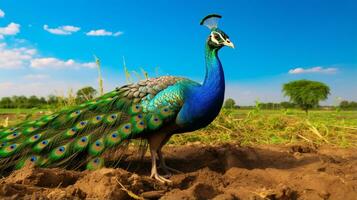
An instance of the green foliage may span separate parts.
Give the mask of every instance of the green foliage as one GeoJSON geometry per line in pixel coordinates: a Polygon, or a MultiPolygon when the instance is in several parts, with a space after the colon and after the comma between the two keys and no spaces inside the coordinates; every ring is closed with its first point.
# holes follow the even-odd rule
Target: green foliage
{"type": "Polygon", "coordinates": [[[229,109],[235,108],[236,106],[236,102],[233,100],[235,99],[229,98],[226,100],[225,99],[224,106],[222,107],[229,109]]]}
{"type": "Polygon", "coordinates": [[[298,81],[294,81],[284,84],[283,87],[283,92],[285,96],[289,96],[291,101],[296,104],[301,108],[307,113],[309,109],[316,107],[319,103],[319,101],[326,100],[328,96],[330,93],[330,88],[326,85],[323,83],[314,81],[304,80],[296,80],[298,81]]]}
{"type": "Polygon", "coordinates": [[[339,105],[340,108],[344,110],[357,110],[357,102],[352,101],[348,101],[344,100],[345,101],[341,101],[339,105]]]}
{"type": "Polygon", "coordinates": [[[96,96],[97,92],[93,87],[89,86],[82,88],[78,90],[76,94],[77,96],[77,100],[81,103],[85,101],[91,100],[92,99],[96,96]]]}
{"type": "Polygon", "coordinates": [[[5,97],[1,98],[0,103],[0,108],[5,108],[9,109],[16,108],[55,108],[55,110],[61,109],[65,107],[76,105],[85,101],[93,99],[96,96],[97,92],[93,87],[88,86],[78,90],[76,94],[73,93],[73,90],[69,90],[68,94],[66,96],[62,95],[50,95],[46,98],[44,97],[40,97],[33,95],[29,97],[23,96],[19,96],[5,97]]]}
{"type": "Polygon", "coordinates": [[[289,109],[294,108],[297,106],[293,103],[289,102],[281,102],[280,104],[280,108],[281,107],[285,109],[289,109]]]}
{"type": "Polygon", "coordinates": [[[255,103],[255,105],[252,110],[248,113],[248,117],[260,114],[262,107],[262,103],[258,100],[256,100],[255,103]]]}
{"type": "Polygon", "coordinates": [[[0,108],[30,108],[43,107],[48,104],[48,101],[43,97],[38,97],[33,95],[33,96],[28,97],[24,96],[20,96],[4,97],[0,100],[0,108]]]}

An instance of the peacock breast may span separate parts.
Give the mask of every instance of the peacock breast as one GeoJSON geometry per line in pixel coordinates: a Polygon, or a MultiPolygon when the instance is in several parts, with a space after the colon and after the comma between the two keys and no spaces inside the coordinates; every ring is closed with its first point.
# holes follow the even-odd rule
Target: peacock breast
{"type": "Polygon", "coordinates": [[[212,91],[205,91],[207,92],[194,93],[187,98],[186,99],[184,104],[177,117],[176,122],[179,126],[183,127],[187,131],[193,131],[204,127],[210,124],[214,120],[221,110],[224,98],[224,91],[219,93],[212,91]]]}

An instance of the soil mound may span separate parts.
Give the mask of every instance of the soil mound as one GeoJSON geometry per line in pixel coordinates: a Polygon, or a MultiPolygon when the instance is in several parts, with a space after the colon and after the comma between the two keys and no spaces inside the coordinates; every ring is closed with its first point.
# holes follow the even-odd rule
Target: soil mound
{"type": "Polygon", "coordinates": [[[257,200],[262,199],[282,200],[295,199],[336,199],[351,200],[357,198],[357,160],[356,149],[343,149],[325,146],[318,148],[304,145],[284,146],[269,145],[249,147],[242,147],[232,144],[210,146],[197,144],[184,146],[167,146],[164,150],[167,160],[167,164],[183,172],[182,174],[175,174],[170,177],[172,184],[162,184],[148,177],[151,165],[148,155],[143,160],[139,160],[135,150],[129,150],[119,169],[105,168],[92,172],[84,171],[80,172],[61,169],[42,169],[29,166],[14,172],[0,180],[0,199],[6,199],[154,199],[161,199],[168,200],[175,199],[200,200],[211,199],[220,200],[253,199],[257,200]]]}

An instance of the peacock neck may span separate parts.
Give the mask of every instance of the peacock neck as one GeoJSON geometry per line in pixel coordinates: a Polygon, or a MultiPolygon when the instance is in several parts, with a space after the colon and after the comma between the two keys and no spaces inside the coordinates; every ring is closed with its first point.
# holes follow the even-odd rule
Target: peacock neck
{"type": "Polygon", "coordinates": [[[202,89],[206,90],[210,90],[210,92],[212,92],[217,95],[224,96],[225,84],[224,72],[223,71],[222,65],[219,59],[218,54],[218,50],[220,49],[210,47],[207,43],[206,45],[205,52],[206,72],[204,81],[202,87],[203,85],[202,89]]]}
{"type": "Polygon", "coordinates": [[[206,73],[204,81],[202,85],[196,85],[188,90],[184,105],[178,115],[176,122],[179,126],[183,128],[181,131],[183,132],[188,131],[192,131],[206,126],[213,121],[218,114],[223,104],[225,87],[224,75],[221,63],[218,57],[218,49],[214,49],[206,45],[205,55],[206,63],[206,73]]]}

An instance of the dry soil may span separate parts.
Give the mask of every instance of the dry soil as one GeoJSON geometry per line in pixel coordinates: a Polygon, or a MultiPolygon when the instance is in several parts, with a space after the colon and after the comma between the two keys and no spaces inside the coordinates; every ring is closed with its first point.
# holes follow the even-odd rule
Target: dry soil
{"type": "Polygon", "coordinates": [[[356,149],[344,149],[326,146],[319,147],[300,145],[287,146],[271,145],[244,147],[233,144],[225,144],[212,146],[197,144],[182,146],[165,146],[164,153],[167,158],[167,164],[183,172],[182,174],[175,174],[170,177],[172,184],[162,184],[148,177],[150,170],[150,160],[148,155],[142,160],[138,159],[135,151],[128,150],[126,158],[122,161],[119,168],[104,168],[93,172],[83,171],[73,171],[61,169],[44,169],[29,167],[16,171],[0,180],[0,199],[129,199],[139,198],[144,199],[185,199],[189,200],[194,199],[202,200],[209,199],[222,200],[245,199],[277,199],[281,200],[296,199],[309,199],[353,200],[357,199],[357,158],[356,149]]]}

